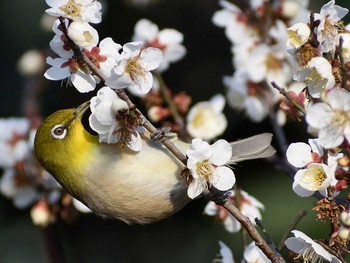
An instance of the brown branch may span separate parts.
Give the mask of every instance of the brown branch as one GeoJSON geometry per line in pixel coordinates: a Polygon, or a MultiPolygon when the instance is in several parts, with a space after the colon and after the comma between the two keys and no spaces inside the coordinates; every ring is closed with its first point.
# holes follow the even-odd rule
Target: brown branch
{"type": "Polygon", "coordinates": [[[247,231],[250,236],[255,242],[255,243],[263,252],[273,263],[284,263],[286,262],[280,254],[276,251],[274,251],[262,237],[250,220],[250,219],[242,214],[239,209],[234,206],[231,201],[226,201],[223,205],[223,207],[227,209],[244,227],[247,231]]]}
{"type": "Polygon", "coordinates": [[[271,85],[276,89],[285,97],[298,109],[299,109],[299,111],[305,115],[305,111],[303,107],[292,98],[285,90],[285,89],[282,88],[278,86],[275,82],[271,82],[271,85]]]}
{"type": "Polygon", "coordinates": [[[176,123],[177,124],[180,126],[181,131],[183,131],[185,126],[184,123],[183,119],[180,115],[176,106],[174,103],[174,102],[170,96],[165,83],[162,76],[159,73],[155,72],[154,74],[157,79],[159,83],[159,89],[161,93],[161,94],[169,108],[170,112],[176,123]]]}

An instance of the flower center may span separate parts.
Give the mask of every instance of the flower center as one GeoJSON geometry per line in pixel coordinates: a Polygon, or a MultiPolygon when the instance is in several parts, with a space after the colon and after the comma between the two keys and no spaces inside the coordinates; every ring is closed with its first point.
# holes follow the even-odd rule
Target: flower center
{"type": "Polygon", "coordinates": [[[325,20],[324,25],[324,30],[322,30],[322,34],[324,38],[328,41],[332,42],[336,37],[338,34],[337,23],[335,22],[331,19],[327,17],[325,20]]]}
{"type": "Polygon", "coordinates": [[[334,110],[333,113],[334,111],[331,121],[332,126],[342,127],[343,128],[348,124],[350,123],[350,119],[349,112],[348,112],[341,110],[334,110]]]}
{"type": "Polygon", "coordinates": [[[323,89],[324,89],[327,83],[328,79],[323,77],[316,68],[313,67],[309,69],[309,73],[307,77],[306,76],[306,81],[309,81],[313,83],[313,86],[319,87],[323,89]]]}
{"type": "Polygon", "coordinates": [[[62,11],[69,16],[74,17],[81,17],[81,5],[78,4],[73,1],[75,0],[68,0],[67,4],[60,7],[61,12],[62,11]]]}
{"type": "Polygon", "coordinates": [[[300,46],[302,43],[302,38],[300,34],[298,34],[296,30],[287,30],[288,39],[290,39],[295,45],[300,46]]]}
{"type": "Polygon", "coordinates": [[[315,251],[312,247],[311,245],[307,247],[306,247],[300,251],[299,255],[294,259],[303,259],[303,262],[306,263],[311,263],[320,262],[323,260],[315,251]]]}
{"type": "Polygon", "coordinates": [[[207,160],[204,160],[204,161],[196,163],[196,171],[197,175],[198,175],[206,181],[209,182],[215,169],[214,168],[212,164],[207,160]]]}
{"type": "Polygon", "coordinates": [[[303,175],[300,182],[304,188],[310,191],[315,191],[320,190],[320,187],[323,183],[327,177],[325,172],[321,166],[312,166],[308,168],[303,175]]]}
{"type": "Polygon", "coordinates": [[[203,126],[201,125],[205,124],[209,117],[208,115],[210,115],[210,110],[207,109],[203,107],[199,108],[195,115],[192,121],[192,123],[193,127],[197,128],[203,126]]]}
{"type": "Polygon", "coordinates": [[[270,53],[266,58],[265,62],[266,68],[270,71],[275,71],[280,70],[282,66],[281,63],[280,59],[277,57],[272,53],[270,53]]]}
{"type": "Polygon", "coordinates": [[[140,65],[139,60],[138,62],[139,56],[137,56],[135,57],[128,60],[126,65],[125,70],[130,76],[130,78],[134,81],[137,76],[145,77],[145,71],[141,64],[140,65]]]}

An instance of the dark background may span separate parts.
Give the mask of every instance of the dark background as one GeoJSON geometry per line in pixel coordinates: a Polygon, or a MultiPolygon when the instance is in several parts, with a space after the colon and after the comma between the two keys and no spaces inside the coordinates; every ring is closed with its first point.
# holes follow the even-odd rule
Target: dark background
{"type": "MultiPolygon", "coordinates": [[[[146,226],[130,226],[118,221],[107,221],[92,214],[82,215],[76,223],[69,225],[59,221],[51,230],[62,240],[66,262],[211,262],[219,251],[218,240],[222,240],[232,248],[238,260],[242,251],[239,233],[232,235],[224,230],[222,225],[210,217],[202,214],[206,201],[197,199],[171,218],[146,226]]],[[[224,93],[222,77],[233,73],[231,61],[230,43],[225,37],[223,29],[214,26],[211,21],[212,14],[220,8],[217,0],[180,0],[176,1],[160,0],[145,8],[139,8],[120,0],[109,1],[102,23],[96,26],[101,39],[110,35],[117,42],[122,44],[130,41],[135,23],[141,18],[147,18],[157,24],[161,28],[175,28],[184,34],[184,44],[187,49],[187,56],[181,61],[172,65],[164,75],[165,82],[175,91],[184,90],[192,96],[194,102],[207,100],[216,93],[224,93]]],[[[23,94],[26,81],[15,71],[15,64],[22,53],[31,48],[46,50],[53,34],[42,30],[39,25],[40,17],[47,7],[44,0],[15,0],[0,2],[1,70],[0,117],[19,116],[23,115],[23,94]]],[[[238,185],[264,203],[263,224],[277,244],[299,211],[303,209],[310,209],[316,200],[312,198],[300,198],[293,193],[290,179],[264,161],[252,161],[242,163],[235,169],[238,185]]],[[[13,207],[11,202],[0,195],[0,262],[8,263],[17,262],[48,262],[48,241],[47,236],[52,234],[33,225],[28,210],[20,211],[13,207]]],[[[42,77],[41,82],[50,87],[42,92],[40,103],[41,112],[45,116],[58,109],[75,106],[91,97],[92,93],[85,95],[79,93],[72,87],[61,87],[60,82],[49,83],[42,77]]],[[[230,124],[224,136],[227,140],[242,138],[261,132],[271,131],[271,127],[267,120],[260,124],[253,124],[227,107],[224,111],[230,124]]],[[[328,234],[328,226],[315,220],[314,213],[310,212],[298,226],[299,230],[305,231],[310,237],[317,238],[328,234]]],[[[287,139],[291,142],[305,140],[304,127],[300,124],[289,124],[286,128],[287,139]]],[[[327,1],[312,1],[312,9],[316,11],[327,1]]],[[[336,2],[341,6],[350,8],[346,0],[336,2]]]]}

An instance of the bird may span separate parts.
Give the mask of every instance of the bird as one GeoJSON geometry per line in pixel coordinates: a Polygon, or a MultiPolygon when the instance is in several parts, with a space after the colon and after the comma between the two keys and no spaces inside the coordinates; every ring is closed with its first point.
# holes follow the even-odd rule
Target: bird
{"type": "MultiPolygon", "coordinates": [[[[174,155],[159,142],[151,140],[151,133],[142,134],[142,150],[138,153],[117,144],[100,143],[98,136],[85,128],[82,120],[89,107],[89,101],[76,108],[59,110],[51,114],[42,123],[35,134],[34,145],[35,154],[39,162],[58,182],[67,192],[90,208],[94,213],[106,218],[113,218],[123,221],[128,224],[148,224],[168,217],[180,210],[192,200],[187,195],[188,186],[181,177],[181,173],[185,167],[174,155]]],[[[232,143],[233,155],[232,162],[252,159],[270,157],[275,151],[270,144],[272,135],[265,133],[232,143]]],[[[171,139],[177,148],[185,154],[190,145],[176,137],[171,139]]]]}

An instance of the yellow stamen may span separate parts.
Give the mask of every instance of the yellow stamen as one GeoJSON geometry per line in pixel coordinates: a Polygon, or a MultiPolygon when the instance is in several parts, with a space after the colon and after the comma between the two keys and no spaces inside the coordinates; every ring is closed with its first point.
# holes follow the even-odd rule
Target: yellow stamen
{"type": "Polygon", "coordinates": [[[139,58],[138,56],[133,58],[132,58],[128,60],[126,65],[125,70],[130,76],[133,81],[137,75],[138,76],[144,77],[145,75],[145,71],[141,64],[140,64],[138,60],[139,58]]]}
{"type": "Polygon", "coordinates": [[[323,260],[323,258],[318,255],[312,247],[311,245],[309,246],[304,248],[295,259],[302,259],[304,263],[309,263],[322,262],[323,260]]]}
{"type": "Polygon", "coordinates": [[[204,161],[200,162],[199,161],[196,165],[196,171],[197,175],[198,175],[206,181],[209,182],[211,178],[214,171],[214,168],[212,164],[207,160],[204,161]]]}
{"type": "Polygon", "coordinates": [[[327,178],[326,174],[324,170],[321,166],[311,166],[306,170],[301,179],[301,182],[304,188],[311,191],[316,191],[320,189],[320,187],[326,179],[327,178]]]}
{"type": "Polygon", "coordinates": [[[333,110],[334,113],[331,120],[331,125],[334,126],[340,127],[344,128],[348,123],[349,125],[350,120],[350,116],[348,112],[341,110],[333,110]]]}
{"type": "Polygon", "coordinates": [[[266,66],[269,71],[276,71],[281,69],[282,68],[282,64],[279,58],[277,57],[272,53],[271,53],[266,57],[265,64],[266,66]]]}
{"type": "Polygon", "coordinates": [[[81,5],[78,4],[73,1],[75,0],[68,0],[67,4],[63,6],[60,7],[61,12],[62,11],[69,16],[74,17],[81,17],[81,5]]]}

